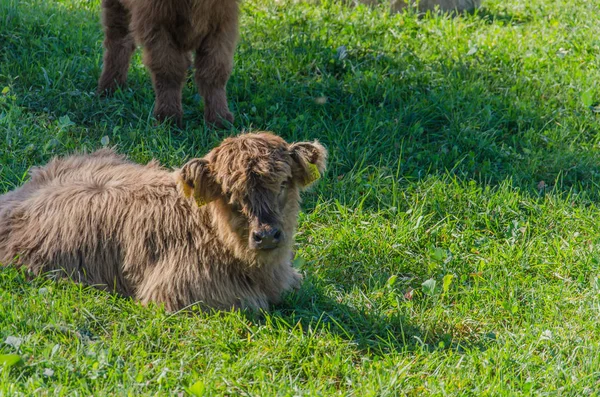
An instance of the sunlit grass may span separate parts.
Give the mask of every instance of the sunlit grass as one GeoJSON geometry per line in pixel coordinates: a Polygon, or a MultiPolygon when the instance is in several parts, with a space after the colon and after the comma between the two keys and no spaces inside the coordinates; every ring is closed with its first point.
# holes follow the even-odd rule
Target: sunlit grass
{"type": "Polygon", "coordinates": [[[256,129],[272,130],[289,140],[320,139],[331,151],[329,172],[305,199],[297,241],[298,264],[307,278],[303,287],[266,315],[219,313],[168,314],[156,307],[144,308],[130,300],[64,281],[30,280],[14,268],[0,271],[0,355],[17,354],[23,362],[0,371],[0,395],[174,395],[191,392],[209,395],[473,395],[596,395],[600,385],[600,305],[599,154],[600,131],[596,107],[599,100],[600,6],[592,1],[488,0],[477,13],[453,18],[437,15],[387,14],[386,8],[348,7],[333,1],[311,4],[295,1],[247,0],[242,3],[241,37],[227,94],[237,120],[233,131],[216,131],[204,128],[200,101],[191,78],[184,92],[184,130],[174,132],[152,120],[153,94],[150,79],[137,53],[130,71],[129,87],[106,100],[94,94],[101,66],[101,32],[98,1],[0,0],[0,193],[14,188],[27,180],[27,169],[59,155],[111,145],[140,163],[157,157],[165,166],[177,166],[193,156],[201,156],[229,134],[256,129]]]}

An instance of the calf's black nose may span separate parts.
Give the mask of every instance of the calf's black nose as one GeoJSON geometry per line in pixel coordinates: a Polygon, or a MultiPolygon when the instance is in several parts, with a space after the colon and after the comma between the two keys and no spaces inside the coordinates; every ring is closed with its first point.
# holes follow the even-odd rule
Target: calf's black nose
{"type": "Polygon", "coordinates": [[[257,249],[271,249],[276,247],[282,239],[282,232],[277,228],[270,228],[268,229],[262,229],[258,231],[254,231],[252,235],[253,241],[257,249]]]}

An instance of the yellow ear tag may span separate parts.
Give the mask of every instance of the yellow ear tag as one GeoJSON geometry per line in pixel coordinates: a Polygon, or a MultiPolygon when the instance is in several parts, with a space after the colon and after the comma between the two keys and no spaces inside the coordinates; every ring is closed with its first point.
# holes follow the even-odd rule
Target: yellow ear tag
{"type": "Polygon", "coordinates": [[[182,181],[181,181],[183,193],[186,198],[188,198],[192,195],[193,189],[193,188],[186,183],[182,181]]]}
{"type": "MultiPolygon", "coordinates": [[[[181,181],[183,193],[186,198],[187,198],[191,197],[194,192],[193,188],[183,181],[181,181]]],[[[201,197],[194,194],[194,198],[196,203],[198,207],[201,207],[207,204],[201,197]]]]}
{"type": "Polygon", "coordinates": [[[312,163],[309,163],[308,166],[309,172],[309,176],[308,183],[311,183],[319,179],[320,179],[321,176],[319,171],[316,165],[312,163]]]}
{"type": "Polygon", "coordinates": [[[194,196],[195,200],[198,207],[201,207],[207,204],[207,202],[200,197],[198,196],[194,196]]]}

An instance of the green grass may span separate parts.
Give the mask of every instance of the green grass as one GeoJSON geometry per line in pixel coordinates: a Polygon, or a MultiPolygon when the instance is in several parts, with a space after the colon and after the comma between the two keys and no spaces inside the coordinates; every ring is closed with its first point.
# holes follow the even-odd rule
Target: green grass
{"type": "Polygon", "coordinates": [[[318,138],[330,149],[330,172],[306,198],[297,239],[298,262],[307,279],[303,287],[266,316],[238,313],[171,315],[155,307],[144,308],[130,300],[64,281],[31,280],[15,269],[0,270],[0,354],[18,354],[23,363],[0,370],[0,395],[178,395],[194,384],[197,395],[304,395],[409,396],[600,395],[600,207],[600,124],[596,106],[600,98],[600,4],[581,0],[486,0],[478,13],[458,17],[389,15],[384,8],[348,7],[328,0],[316,5],[288,0],[243,0],[241,38],[228,88],[230,104],[237,118],[233,132],[204,129],[200,100],[190,79],[184,92],[185,128],[177,133],[152,121],[153,91],[138,52],[130,70],[129,88],[106,100],[93,94],[101,66],[100,0],[0,0],[0,193],[24,183],[30,166],[42,164],[54,156],[110,144],[140,163],[155,157],[170,167],[205,153],[228,134],[254,129],[273,130],[289,141],[318,138]]]}

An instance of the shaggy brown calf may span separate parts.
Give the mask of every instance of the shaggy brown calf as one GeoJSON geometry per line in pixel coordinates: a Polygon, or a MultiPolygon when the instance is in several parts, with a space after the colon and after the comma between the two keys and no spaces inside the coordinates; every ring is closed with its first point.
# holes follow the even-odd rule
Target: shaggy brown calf
{"type": "Polygon", "coordinates": [[[144,47],[143,59],[151,74],[155,92],[155,117],[160,120],[171,118],[180,124],[182,116],[181,94],[187,71],[191,63],[190,52],[195,52],[195,80],[200,94],[204,99],[206,122],[222,126],[222,120],[233,122],[233,117],[228,108],[226,94],[226,85],[232,70],[234,52],[238,35],[238,0],[102,0],[103,20],[105,35],[104,67],[98,85],[99,93],[112,93],[117,87],[125,84],[131,56],[136,42],[144,47]]]}
{"type": "Polygon", "coordinates": [[[287,143],[282,139],[267,132],[229,138],[202,158],[189,160],[180,170],[169,172],[153,161],[144,166],[130,162],[110,150],[101,150],[92,154],[55,159],[43,167],[32,170],[31,179],[21,187],[0,197],[0,263],[25,266],[36,274],[52,272],[134,297],[144,303],[153,302],[164,303],[167,309],[173,311],[197,302],[204,308],[267,308],[270,303],[277,302],[283,292],[300,286],[301,276],[291,265],[293,240],[299,209],[300,191],[316,180],[325,169],[327,151],[317,142],[287,143]]]}

